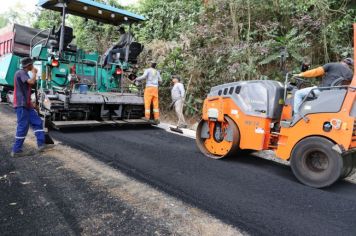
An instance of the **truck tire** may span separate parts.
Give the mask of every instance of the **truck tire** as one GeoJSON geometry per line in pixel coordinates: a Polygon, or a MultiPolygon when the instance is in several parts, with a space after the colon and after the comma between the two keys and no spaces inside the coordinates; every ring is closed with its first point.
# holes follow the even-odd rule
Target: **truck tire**
{"type": "MultiPolygon", "coordinates": [[[[232,137],[232,141],[227,141],[225,137],[218,141],[214,136],[214,134],[210,134],[210,129],[215,127],[209,127],[209,132],[210,138],[203,138],[201,134],[202,134],[202,130],[207,121],[201,120],[198,126],[196,134],[196,142],[198,147],[203,154],[208,157],[214,159],[220,159],[225,157],[232,156],[238,152],[239,150],[240,133],[238,128],[234,121],[230,117],[226,117],[224,122],[229,132],[231,132],[232,137]]],[[[218,122],[209,123],[214,126],[218,124],[218,122]]]]}
{"type": "Polygon", "coordinates": [[[297,179],[304,184],[312,187],[319,188],[323,188],[331,185],[337,181],[346,172],[343,167],[343,159],[341,155],[332,149],[335,144],[329,140],[325,138],[319,137],[310,137],[304,139],[298,143],[297,143],[292,152],[291,160],[290,162],[292,170],[297,179]]]}

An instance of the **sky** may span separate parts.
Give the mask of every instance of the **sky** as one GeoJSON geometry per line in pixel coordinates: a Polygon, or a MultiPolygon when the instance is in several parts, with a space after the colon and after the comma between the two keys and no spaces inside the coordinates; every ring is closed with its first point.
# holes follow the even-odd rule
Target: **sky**
{"type": "MultiPolygon", "coordinates": [[[[36,6],[35,6],[38,2],[38,0],[0,0],[1,3],[0,14],[5,12],[10,8],[16,7],[17,6],[15,5],[22,6],[22,9],[27,12],[33,12],[36,8],[36,6]]],[[[137,3],[140,0],[118,0],[119,3],[123,5],[128,5],[137,3]]]]}

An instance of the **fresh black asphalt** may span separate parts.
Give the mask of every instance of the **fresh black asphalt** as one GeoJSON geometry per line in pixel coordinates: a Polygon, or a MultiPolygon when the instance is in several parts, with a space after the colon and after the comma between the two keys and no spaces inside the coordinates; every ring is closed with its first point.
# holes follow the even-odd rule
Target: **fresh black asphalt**
{"type": "Polygon", "coordinates": [[[154,220],[141,214],[123,201],[111,197],[104,189],[92,187],[76,174],[63,168],[63,164],[53,158],[40,158],[35,156],[15,159],[4,158],[4,152],[0,148],[0,177],[7,175],[6,179],[0,179],[0,236],[33,235],[56,235],[60,236],[81,235],[155,235],[158,231],[160,235],[169,235],[169,231],[154,220]]]}
{"type": "Polygon", "coordinates": [[[63,143],[82,150],[92,155],[97,159],[132,176],[199,208],[203,209],[215,216],[253,235],[356,235],[356,185],[345,181],[341,181],[326,189],[314,189],[300,184],[294,177],[289,167],[251,155],[239,156],[223,160],[212,160],[203,156],[196,147],[194,140],[173,134],[157,128],[148,128],[129,127],[125,128],[101,128],[81,130],[60,131],[51,131],[52,136],[63,143]]]}
{"type": "MultiPolygon", "coordinates": [[[[4,129],[0,129],[0,236],[34,235],[38,236],[47,235],[64,236],[71,235],[170,235],[169,229],[157,219],[149,215],[145,215],[123,200],[112,196],[103,185],[94,186],[75,171],[66,168],[63,162],[46,154],[40,156],[36,155],[17,158],[9,158],[9,151],[13,141],[12,134],[3,133],[4,129]]],[[[0,103],[0,112],[11,114],[15,117],[12,108],[0,103]]],[[[2,128],[10,123],[6,120],[2,120],[2,128]]],[[[13,134],[16,130],[13,126],[13,134]]]]}

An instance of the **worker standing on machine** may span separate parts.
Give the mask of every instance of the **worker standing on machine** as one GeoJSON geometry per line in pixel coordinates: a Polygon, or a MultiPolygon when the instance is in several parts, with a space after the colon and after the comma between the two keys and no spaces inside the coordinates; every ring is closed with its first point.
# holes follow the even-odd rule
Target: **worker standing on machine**
{"type": "MultiPolygon", "coordinates": [[[[354,63],[353,58],[347,58],[338,63],[329,63],[311,70],[308,70],[299,74],[293,75],[295,77],[300,77],[311,78],[323,76],[322,82],[319,87],[330,87],[336,80],[340,79],[348,81],[351,81],[353,77],[353,73],[351,69],[354,63]]],[[[299,110],[304,98],[309,94],[311,90],[312,90],[318,87],[316,86],[310,87],[298,90],[295,94],[294,99],[294,115],[298,114],[299,110]]],[[[314,90],[315,93],[319,93],[319,90],[314,90]]]]}
{"type": "Polygon", "coordinates": [[[151,104],[153,104],[153,113],[154,119],[153,123],[156,124],[160,124],[159,104],[158,91],[159,83],[162,82],[161,75],[160,77],[160,72],[156,69],[157,65],[154,61],[151,65],[151,67],[145,70],[143,75],[135,79],[135,81],[147,80],[146,81],[146,87],[144,92],[145,112],[145,119],[151,121],[151,104]]]}
{"type": "Polygon", "coordinates": [[[45,144],[45,133],[44,133],[42,120],[37,113],[34,108],[31,101],[31,86],[36,84],[37,73],[37,69],[33,67],[33,63],[32,59],[27,57],[21,60],[22,69],[16,72],[14,78],[14,100],[13,104],[17,117],[17,127],[15,141],[11,154],[12,157],[19,157],[27,154],[23,153],[22,147],[28,131],[30,124],[34,131],[37,141],[39,151],[44,150],[45,144]],[[29,76],[29,72],[32,72],[32,77],[29,76]]]}
{"type": "Polygon", "coordinates": [[[172,101],[172,105],[174,106],[176,114],[178,119],[178,124],[177,122],[178,128],[186,128],[187,126],[183,113],[183,109],[185,96],[185,91],[184,86],[181,82],[180,77],[176,75],[174,75],[172,76],[172,80],[173,86],[171,92],[172,101]]]}

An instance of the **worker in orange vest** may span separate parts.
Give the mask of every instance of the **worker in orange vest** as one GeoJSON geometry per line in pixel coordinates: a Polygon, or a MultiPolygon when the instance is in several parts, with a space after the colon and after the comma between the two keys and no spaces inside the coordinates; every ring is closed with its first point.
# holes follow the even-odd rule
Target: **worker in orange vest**
{"type": "Polygon", "coordinates": [[[144,92],[145,112],[145,119],[148,120],[155,124],[159,124],[160,122],[159,106],[158,91],[159,83],[162,82],[161,75],[160,77],[160,72],[156,69],[157,65],[156,63],[152,63],[150,68],[149,68],[145,70],[143,75],[135,79],[135,81],[147,80],[146,81],[146,87],[144,92]],[[151,105],[153,102],[153,109],[154,121],[150,120],[151,116],[151,105]]]}

